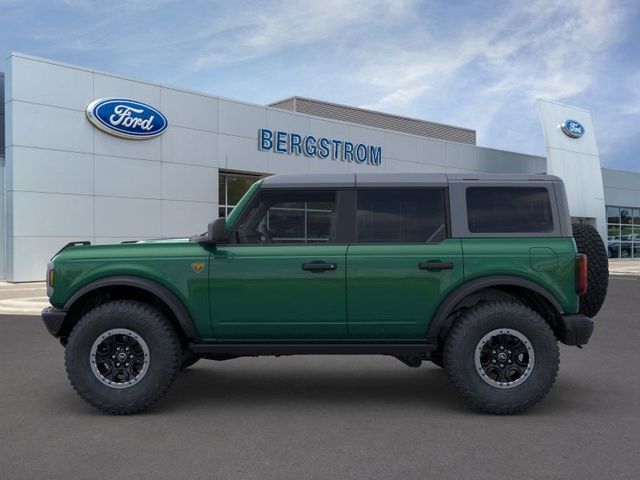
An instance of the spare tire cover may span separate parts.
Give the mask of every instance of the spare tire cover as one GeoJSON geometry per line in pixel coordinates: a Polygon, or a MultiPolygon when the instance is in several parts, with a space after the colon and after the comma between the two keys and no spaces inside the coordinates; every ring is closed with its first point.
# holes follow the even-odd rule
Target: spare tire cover
{"type": "Polygon", "coordinates": [[[588,288],[586,293],[580,297],[580,313],[589,317],[595,316],[600,310],[604,302],[607,292],[609,275],[607,250],[596,228],[587,224],[573,224],[572,229],[578,252],[587,255],[588,259],[588,288]]]}

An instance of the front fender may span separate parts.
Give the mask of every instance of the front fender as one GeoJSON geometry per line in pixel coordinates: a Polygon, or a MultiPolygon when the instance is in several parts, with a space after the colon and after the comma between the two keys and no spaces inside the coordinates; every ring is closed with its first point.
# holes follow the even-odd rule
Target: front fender
{"type": "MultiPolygon", "coordinates": [[[[193,326],[185,330],[198,332],[198,336],[204,339],[214,338],[209,302],[209,252],[197,243],[189,242],[158,242],[142,244],[123,244],[76,247],[66,250],[54,258],[55,282],[50,301],[54,307],[62,309],[81,291],[86,292],[89,285],[113,285],[113,279],[126,277],[132,286],[153,291],[160,290],[164,296],[176,299],[173,305],[182,305],[181,310],[186,310],[193,326]]],[[[177,306],[175,314],[180,313],[177,306]]]]}
{"type": "Polygon", "coordinates": [[[171,290],[155,281],[143,277],[118,275],[103,278],[96,280],[84,285],[75,292],[64,305],[64,309],[68,311],[80,298],[91,292],[105,287],[114,286],[126,286],[138,288],[154,295],[163,301],[167,305],[174,315],[186,337],[193,341],[199,341],[199,335],[189,312],[182,301],[171,290]]]}

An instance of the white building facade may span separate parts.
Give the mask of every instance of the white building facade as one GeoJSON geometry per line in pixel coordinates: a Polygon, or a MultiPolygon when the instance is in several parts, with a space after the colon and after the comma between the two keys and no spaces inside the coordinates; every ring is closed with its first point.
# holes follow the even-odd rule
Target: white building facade
{"type": "MultiPolygon", "coordinates": [[[[630,256],[640,256],[640,174],[614,175],[600,172],[596,149],[589,171],[589,199],[585,202],[570,169],[562,170],[549,149],[556,148],[549,136],[558,123],[543,125],[550,159],[475,146],[475,131],[294,97],[269,106],[255,105],[117,76],[21,54],[12,54],[6,59],[4,75],[0,75],[0,150],[3,220],[0,224],[0,275],[13,282],[43,280],[47,261],[64,245],[73,241],[108,243],[160,237],[188,236],[203,232],[211,219],[228,213],[243,192],[257,177],[277,173],[366,171],[377,172],[454,172],[553,173],[563,178],[569,187],[572,215],[596,224],[604,234],[618,232],[617,256],[623,256],[623,243],[630,245],[630,256]],[[92,123],[87,107],[103,99],[121,99],[134,102],[123,110],[140,132],[163,116],[168,124],[161,133],[146,139],[132,139],[92,123]],[[618,213],[604,218],[610,196],[618,213]]],[[[586,133],[572,145],[589,142],[594,132],[589,119],[582,121],[586,133]]]]}

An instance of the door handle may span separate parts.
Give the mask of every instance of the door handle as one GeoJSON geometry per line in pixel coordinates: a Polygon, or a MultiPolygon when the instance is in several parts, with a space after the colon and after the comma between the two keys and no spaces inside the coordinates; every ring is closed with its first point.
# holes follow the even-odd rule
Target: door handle
{"type": "Polygon", "coordinates": [[[448,270],[453,269],[453,262],[446,262],[429,261],[425,262],[420,262],[417,267],[422,270],[448,270]]]}
{"type": "Polygon", "coordinates": [[[306,263],[302,264],[302,269],[306,271],[332,271],[337,269],[337,264],[333,263],[327,263],[314,262],[310,263],[306,263]]]}

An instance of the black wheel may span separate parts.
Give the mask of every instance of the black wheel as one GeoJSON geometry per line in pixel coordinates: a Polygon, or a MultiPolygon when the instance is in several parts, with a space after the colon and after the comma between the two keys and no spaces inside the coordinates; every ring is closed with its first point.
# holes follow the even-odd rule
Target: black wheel
{"type": "Polygon", "coordinates": [[[510,414],[522,412],[535,404],[545,396],[555,381],[559,366],[559,351],[556,339],[550,327],[540,315],[522,304],[511,301],[500,301],[483,303],[469,309],[452,327],[445,341],[444,355],[446,371],[455,388],[475,407],[485,412],[499,414],[510,414]]]}
{"type": "Polygon", "coordinates": [[[105,412],[115,414],[129,414],[143,411],[164,395],[174,381],[179,370],[182,357],[179,339],[172,325],[161,312],[149,305],[137,301],[121,300],[103,304],[86,313],[74,327],[68,339],[65,352],[65,359],[67,374],[73,387],[80,397],[93,406],[105,412]]]}
{"type": "Polygon", "coordinates": [[[195,354],[189,350],[187,349],[183,351],[180,370],[183,370],[191,366],[200,360],[201,358],[199,355],[195,354]]]}
{"type": "Polygon", "coordinates": [[[579,253],[583,253],[587,256],[588,262],[587,272],[588,276],[588,285],[587,292],[580,297],[580,313],[593,318],[600,310],[604,302],[607,293],[609,276],[608,263],[608,252],[597,230],[593,226],[585,224],[573,224],[573,235],[579,253]]]}

